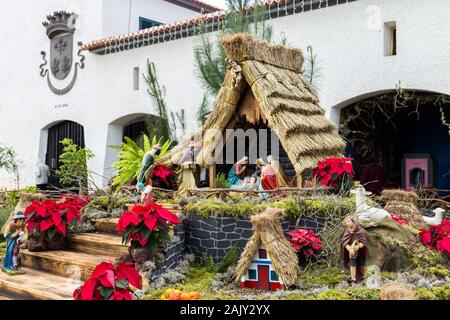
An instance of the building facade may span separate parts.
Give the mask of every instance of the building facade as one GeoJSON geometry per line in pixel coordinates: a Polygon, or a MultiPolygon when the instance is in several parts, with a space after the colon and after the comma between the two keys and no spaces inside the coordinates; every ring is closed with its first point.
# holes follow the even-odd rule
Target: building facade
{"type": "MultiPolygon", "coordinates": [[[[105,184],[115,171],[111,164],[116,161],[117,151],[108,146],[121,144],[124,128],[155,111],[142,78],[148,61],[154,61],[159,81],[166,87],[166,101],[171,111],[186,110],[188,131],[196,129],[195,113],[203,98],[204,90],[196,77],[193,52],[200,40],[192,31],[199,22],[200,12],[214,12],[202,17],[210,22],[213,29],[225,14],[197,1],[127,0],[73,0],[17,1],[9,0],[0,9],[0,39],[4,45],[1,56],[0,117],[2,125],[0,129],[0,144],[14,147],[23,163],[21,174],[21,186],[33,185],[35,181],[35,165],[39,158],[48,161],[49,139],[59,136],[54,132],[75,130],[86,147],[92,150],[96,156],[87,163],[99,184],[105,184]],[[41,23],[56,11],[74,12],[77,16],[74,25],[71,64],[66,70],[65,78],[53,74],[52,48],[47,29],[41,23]],[[78,42],[83,42],[82,51],[78,54],[78,42]],[[138,32],[154,23],[154,28],[138,32]],[[46,52],[47,65],[43,59],[42,51],[46,52]]],[[[450,49],[449,45],[450,22],[447,18],[450,7],[448,0],[419,1],[403,0],[298,0],[283,2],[268,2],[273,30],[273,41],[279,43],[286,37],[288,46],[301,48],[305,53],[310,45],[319,58],[320,75],[317,79],[318,94],[329,118],[338,123],[341,109],[359,100],[395,89],[400,81],[403,88],[450,95],[450,49]]],[[[0,172],[0,187],[14,187],[14,179],[4,172],[0,172]]]]}

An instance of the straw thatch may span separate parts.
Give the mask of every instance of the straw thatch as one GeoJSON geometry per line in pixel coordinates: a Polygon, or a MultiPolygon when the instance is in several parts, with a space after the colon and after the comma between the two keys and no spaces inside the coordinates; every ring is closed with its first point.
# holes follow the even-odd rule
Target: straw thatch
{"type": "Polygon", "coordinates": [[[414,227],[419,228],[425,227],[426,225],[419,210],[416,205],[419,198],[415,192],[406,191],[398,189],[394,189],[390,190],[383,190],[381,195],[386,202],[384,209],[390,213],[394,214],[400,218],[408,221],[408,223],[414,227]]]}
{"type": "MultiPolygon", "coordinates": [[[[208,136],[208,129],[216,129],[219,133],[234,126],[233,119],[238,111],[240,100],[249,87],[256,100],[261,112],[261,116],[267,123],[268,127],[278,135],[279,139],[298,175],[306,169],[311,169],[316,167],[318,161],[331,157],[338,157],[343,153],[345,146],[343,139],[336,133],[334,124],[325,117],[325,112],[319,105],[316,93],[301,73],[303,58],[301,51],[297,49],[291,49],[278,45],[271,45],[246,34],[238,34],[230,36],[225,36],[222,40],[225,51],[230,59],[239,64],[242,73],[241,77],[236,77],[234,68],[230,67],[226,74],[224,82],[217,96],[213,106],[213,110],[202,128],[204,134],[202,151],[197,159],[201,163],[206,165],[211,163],[211,156],[217,144],[217,137],[213,135],[208,136]]],[[[175,150],[175,154],[181,153],[186,144],[182,143],[175,150]]],[[[164,164],[168,164],[168,158],[164,158],[164,164]]]]}
{"type": "Polygon", "coordinates": [[[246,275],[252,259],[259,248],[262,242],[272,262],[274,269],[282,280],[285,287],[289,287],[290,285],[294,284],[300,271],[297,254],[285,237],[281,226],[284,216],[284,210],[275,208],[269,208],[260,214],[251,217],[251,221],[253,225],[254,232],[241,255],[236,271],[235,281],[240,282],[242,276],[246,275]]]}

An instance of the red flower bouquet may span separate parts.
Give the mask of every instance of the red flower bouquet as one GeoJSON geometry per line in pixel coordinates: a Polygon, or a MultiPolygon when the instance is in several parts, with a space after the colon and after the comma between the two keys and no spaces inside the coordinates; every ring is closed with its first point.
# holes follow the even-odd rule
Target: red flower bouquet
{"type": "Polygon", "coordinates": [[[321,185],[326,186],[333,188],[337,193],[342,191],[347,192],[352,187],[354,175],[353,167],[352,162],[352,158],[343,158],[329,158],[318,162],[317,168],[314,172],[314,176],[318,178],[321,185]]]}
{"type": "Polygon", "coordinates": [[[291,237],[290,241],[292,246],[296,251],[301,252],[307,257],[311,256],[313,253],[321,251],[323,248],[320,237],[316,237],[314,230],[299,229],[288,233],[291,237]]]}
{"type": "Polygon", "coordinates": [[[443,220],[441,224],[429,227],[429,230],[423,229],[420,230],[419,235],[422,242],[425,245],[431,250],[438,250],[442,253],[446,253],[450,257],[450,220],[443,220]]]}
{"type": "Polygon", "coordinates": [[[30,234],[38,234],[43,241],[51,242],[54,238],[56,234],[61,238],[65,237],[67,231],[67,227],[80,220],[80,211],[88,202],[90,198],[82,198],[74,196],[63,195],[58,202],[51,200],[45,200],[41,202],[33,201],[26,209],[24,213],[27,219],[27,228],[30,234]]]}
{"type": "Polygon", "coordinates": [[[133,292],[130,285],[138,289],[142,289],[142,278],[135,268],[133,263],[119,263],[117,266],[109,262],[102,262],[96,266],[90,278],[80,287],[74,291],[73,296],[75,300],[133,300],[133,292]]]}
{"type": "Polygon", "coordinates": [[[177,224],[181,221],[177,216],[173,214],[168,210],[153,202],[140,206],[141,205],[136,205],[130,210],[123,213],[119,220],[117,227],[117,231],[122,234],[123,243],[126,244],[130,242],[132,248],[138,248],[140,247],[147,248],[150,252],[153,255],[161,240],[170,240],[170,238],[168,230],[169,224],[177,224]]]}

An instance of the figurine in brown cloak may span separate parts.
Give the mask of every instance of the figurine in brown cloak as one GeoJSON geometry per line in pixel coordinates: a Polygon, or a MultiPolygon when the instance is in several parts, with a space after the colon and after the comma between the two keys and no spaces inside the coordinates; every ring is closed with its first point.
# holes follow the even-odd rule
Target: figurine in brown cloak
{"type": "Polygon", "coordinates": [[[367,241],[364,229],[351,218],[346,218],[344,221],[345,230],[341,239],[340,257],[342,265],[349,270],[350,268],[351,280],[354,283],[361,281],[364,277],[365,267],[365,262],[369,257],[369,253],[367,247],[367,241]]]}

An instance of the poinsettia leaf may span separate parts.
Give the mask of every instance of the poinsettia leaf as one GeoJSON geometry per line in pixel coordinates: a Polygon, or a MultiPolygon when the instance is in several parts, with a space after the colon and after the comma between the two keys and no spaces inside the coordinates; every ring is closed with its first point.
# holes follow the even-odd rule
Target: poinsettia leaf
{"type": "Polygon", "coordinates": [[[143,238],[145,239],[149,237],[151,233],[151,232],[152,231],[147,228],[142,228],[140,232],[140,233],[142,237],[143,238]]]}
{"type": "Polygon", "coordinates": [[[56,232],[56,230],[55,229],[51,229],[47,231],[48,240],[51,241],[54,236],[55,236],[56,232]]]}
{"type": "Polygon", "coordinates": [[[100,289],[99,290],[101,295],[106,299],[107,299],[111,296],[114,291],[114,289],[113,288],[109,288],[101,286],[100,285],[100,289]]]}
{"type": "Polygon", "coordinates": [[[118,288],[127,289],[128,285],[128,281],[124,279],[120,280],[116,280],[115,283],[116,288],[118,288]]]}

